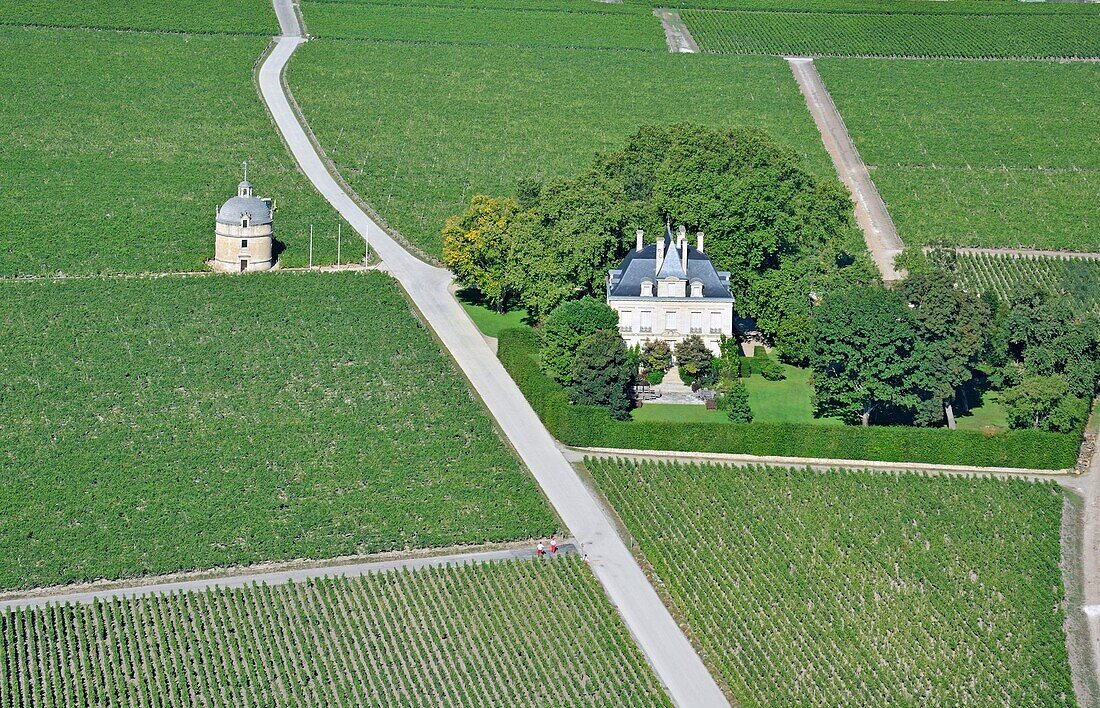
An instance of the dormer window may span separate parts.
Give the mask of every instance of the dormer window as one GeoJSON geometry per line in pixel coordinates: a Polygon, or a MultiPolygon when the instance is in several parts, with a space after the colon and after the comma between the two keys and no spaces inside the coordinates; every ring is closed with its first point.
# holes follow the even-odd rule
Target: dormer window
{"type": "Polygon", "coordinates": [[[641,297],[653,297],[653,282],[648,280],[643,280],[641,283],[641,297]]]}
{"type": "Polygon", "coordinates": [[[691,282],[691,297],[703,297],[703,286],[702,282],[698,281],[691,282]]]}
{"type": "Polygon", "coordinates": [[[241,221],[241,225],[244,229],[249,227],[249,218],[247,215],[243,216],[242,217],[241,221]]]}

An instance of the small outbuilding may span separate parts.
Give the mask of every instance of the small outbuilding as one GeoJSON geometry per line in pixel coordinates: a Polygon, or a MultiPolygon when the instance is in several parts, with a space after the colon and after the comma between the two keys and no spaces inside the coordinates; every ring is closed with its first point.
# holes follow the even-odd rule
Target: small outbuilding
{"type": "Polygon", "coordinates": [[[226,272],[247,272],[268,270],[274,266],[273,245],[273,211],[272,200],[254,197],[252,185],[248,182],[246,165],[243,179],[238,186],[237,195],[226,201],[217,212],[215,230],[216,235],[215,254],[212,266],[215,270],[226,272]]]}

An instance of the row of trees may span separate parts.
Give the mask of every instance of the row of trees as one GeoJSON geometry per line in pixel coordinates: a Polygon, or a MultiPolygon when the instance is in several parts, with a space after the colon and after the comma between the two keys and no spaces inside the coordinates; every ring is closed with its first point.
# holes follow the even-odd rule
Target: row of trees
{"type": "Polygon", "coordinates": [[[829,294],[813,314],[808,332],[816,414],[866,424],[874,422],[954,426],[957,407],[969,408],[987,389],[1001,390],[1011,427],[1066,431],[1078,428],[1100,383],[1100,320],[1094,315],[1076,317],[1056,296],[1036,285],[1023,286],[1004,303],[992,295],[980,296],[956,287],[954,252],[935,252],[927,256],[910,256],[908,277],[897,288],[855,287],[829,294]]]}
{"type": "Polygon", "coordinates": [[[520,181],[513,196],[474,196],[467,210],[448,219],[443,231],[445,261],[463,283],[477,287],[490,305],[502,310],[521,306],[541,320],[563,302],[588,295],[602,298],[608,269],[615,266],[633,245],[635,229],[662,234],[667,220],[708,235],[708,252],[718,269],[731,272],[731,285],[741,314],[755,318],[761,330],[792,356],[806,359],[805,329],[810,315],[807,288],[821,292],[858,283],[872,283],[877,277],[852,220],[850,199],[836,181],[821,181],[803,169],[799,157],[760,131],[747,129],[718,131],[689,124],[643,127],[619,150],[598,156],[580,175],[543,182],[520,181]]]}

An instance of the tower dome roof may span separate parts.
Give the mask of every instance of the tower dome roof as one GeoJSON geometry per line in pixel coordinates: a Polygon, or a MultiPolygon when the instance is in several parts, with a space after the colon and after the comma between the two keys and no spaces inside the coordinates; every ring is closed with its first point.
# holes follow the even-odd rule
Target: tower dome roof
{"type": "Polygon", "coordinates": [[[271,224],[273,220],[270,207],[261,199],[251,196],[234,196],[227,200],[218,211],[216,219],[218,223],[229,225],[240,225],[243,217],[248,214],[250,225],[262,225],[271,224]]]}

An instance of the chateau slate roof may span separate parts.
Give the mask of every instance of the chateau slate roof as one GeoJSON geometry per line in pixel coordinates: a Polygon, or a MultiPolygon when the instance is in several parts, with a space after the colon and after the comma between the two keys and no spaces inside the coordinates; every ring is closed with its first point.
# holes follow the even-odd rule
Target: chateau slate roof
{"type": "MultiPolygon", "coordinates": [[[[645,279],[654,283],[653,293],[657,292],[656,283],[658,279],[673,276],[691,282],[701,282],[703,286],[703,299],[733,299],[729,287],[729,273],[717,271],[709,257],[688,244],[688,266],[686,274],[682,267],[680,252],[675,247],[675,239],[669,228],[664,237],[665,258],[660,274],[656,274],[656,243],[650,243],[640,251],[632,249],[617,269],[611,270],[607,290],[608,297],[641,297],[641,284],[645,279]]],[[[690,284],[687,291],[690,296],[690,284]]]]}

